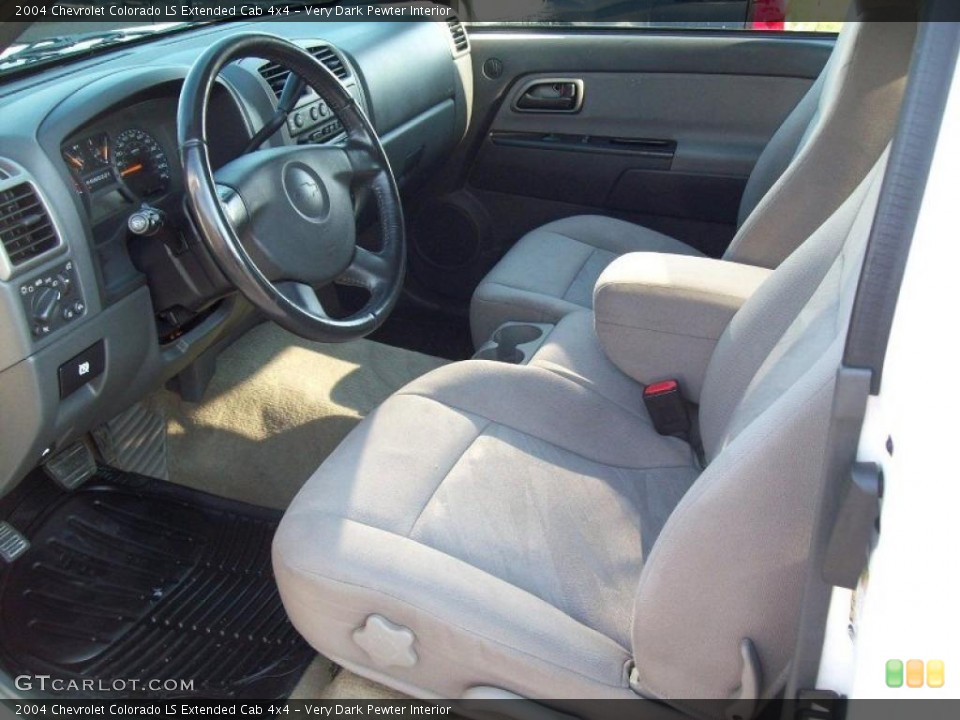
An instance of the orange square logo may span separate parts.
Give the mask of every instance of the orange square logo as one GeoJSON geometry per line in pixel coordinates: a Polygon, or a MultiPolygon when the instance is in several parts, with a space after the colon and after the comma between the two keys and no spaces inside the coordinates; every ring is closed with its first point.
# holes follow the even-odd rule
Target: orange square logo
{"type": "Polygon", "coordinates": [[[908,661],[906,665],[906,683],[909,688],[918,688],[923,686],[924,682],[924,661],[914,659],[908,661]]]}

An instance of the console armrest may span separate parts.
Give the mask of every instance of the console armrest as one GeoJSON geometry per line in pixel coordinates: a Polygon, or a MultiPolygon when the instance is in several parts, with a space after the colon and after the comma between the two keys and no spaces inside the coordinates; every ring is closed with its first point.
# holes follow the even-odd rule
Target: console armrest
{"type": "Polygon", "coordinates": [[[768,269],[707,258],[659,253],[630,253],[614,261],[601,275],[594,289],[594,306],[596,331],[605,353],[622,371],[643,384],[669,379],[678,379],[687,399],[698,403],[706,369],[717,342],[735,313],[772,272],[768,269]]]}

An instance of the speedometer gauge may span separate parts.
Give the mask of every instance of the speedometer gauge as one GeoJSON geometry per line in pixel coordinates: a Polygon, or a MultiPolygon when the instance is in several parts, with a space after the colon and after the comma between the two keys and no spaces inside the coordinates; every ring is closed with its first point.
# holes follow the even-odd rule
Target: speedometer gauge
{"type": "Polygon", "coordinates": [[[114,147],[114,156],[117,173],[132,193],[143,199],[163,194],[168,188],[170,183],[170,165],[166,154],[157,140],[151,135],[140,129],[130,128],[116,136],[114,147]]]}

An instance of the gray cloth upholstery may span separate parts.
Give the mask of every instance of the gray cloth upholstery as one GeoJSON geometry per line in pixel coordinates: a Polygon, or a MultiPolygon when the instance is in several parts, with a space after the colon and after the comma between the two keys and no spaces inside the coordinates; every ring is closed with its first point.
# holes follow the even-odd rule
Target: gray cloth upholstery
{"type": "Polygon", "coordinates": [[[700,428],[709,465],[670,517],[644,567],[634,608],[633,641],[639,682],[647,695],[664,698],[714,698],[730,692],[740,681],[737,647],[742,638],[750,638],[758,649],[767,698],[783,686],[795,641],[808,551],[816,510],[836,373],[840,365],[850,313],[882,179],[879,167],[831,219],[780,267],[734,317],[717,346],[708,369],[700,407],[700,428]]]}
{"type": "Polygon", "coordinates": [[[274,540],[274,567],[283,601],[296,627],[321,653],[367,677],[422,697],[459,697],[476,686],[496,687],[531,698],[633,697],[627,678],[635,666],[638,693],[681,705],[684,699],[732,697],[740,681],[740,641],[750,637],[761,659],[764,698],[781,690],[794,642],[836,373],[882,176],[882,163],[829,221],[755,292],[727,326],[711,359],[702,396],[702,429],[709,465],[700,472],[686,443],[655,434],[634,390],[616,396],[627,379],[578,336],[591,313],[577,313],[562,322],[529,367],[470,360],[433,371],[399,391],[360,424],[306,484],[287,511],[274,540]],[[378,646],[366,637],[373,626],[390,628],[378,646]],[[575,349],[564,352],[565,337],[577,340],[575,349]]]}
{"type": "MultiPolygon", "coordinates": [[[[770,140],[751,173],[741,202],[737,232],[723,259],[774,269],[825,221],[852,192],[880,156],[895,129],[916,32],[916,23],[869,21],[881,8],[859,1],[860,14],[854,14],[855,21],[847,23],[823,72],[770,140]]],[[[559,220],[531,231],[516,243],[476,288],[471,305],[471,325],[475,344],[479,347],[498,326],[508,321],[556,322],[566,313],[592,307],[589,289],[608,263],[626,252],[642,251],[700,255],[689,245],[637,225],[598,216],[579,216],[559,220]]]]}
{"type": "Polygon", "coordinates": [[[629,410],[643,407],[643,387],[619,370],[604,352],[595,333],[593,312],[582,310],[566,315],[556,326],[530,360],[528,365],[546,369],[584,386],[608,400],[629,410]]]}
{"type": "Polygon", "coordinates": [[[829,62],[814,87],[793,112],[762,153],[748,183],[741,206],[740,227],[724,257],[729,260],[771,268],[780,264],[831,215],[874,165],[892,137],[895,130],[917,29],[916,23],[869,21],[869,12],[843,30],[829,62]],[[778,172],[785,158],[790,158],[782,172],[778,172]]]}
{"type": "Polygon", "coordinates": [[[469,361],[427,375],[394,395],[357,428],[307,483],[286,514],[274,544],[275,571],[285,605],[298,628],[323,654],[362,673],[389,672],[399,690],[458,697],[476,684],[499,686],[527,696],[558,692],[567,697],[629,697],[625,669],[630,659],[631,606],[642,564],[665,520],[697,475],[689,448],[679,440],[657,436],[641,407],[626,409],[567,379],[543,369],[469,361]],[[374,612],[416,632],[419,663],[412,668],[382,666],[352,641],[352,634],[374,612]]]}
{"type": "Polygon", "coordinates": [[[529,367],[470,361],[435,370],[399,391],[359,425],[304,486],[285,516],[274,542],[274,566],[283,600],[296,627],[321,652],[361,673],[417,695],[459,697],[475,686],[496,686],[527,697],[629,697],[628,671],[633,661],[642,694],[664,700],[731,697],[740,681],[739,641],[750,637],[762,661],[765,697],[780,690],[792,649],[837,367],[882,174],[880,166],[823,227],[752,295],[725,330],[710,362],[702,396],[701,423],[709,465],[701,474],[686,443],[655,434],[641,405],[609,397],[624,380],[583,344],[563,358],[564,328],[587,322],[588,312],[563,322],[529,367]],[[380,652],[354,638],[375,615],[402,629],[380,652]],[[589,375],[615,373],[594,384],[589,375]],[[405,649],[391,645],[413,637],[405,649]]]}
{"type": "Polygon", "coordinates": [[[598,279],[594,293],[594,309],[596,334],[607,357],[627,375],[643,385],[666,379],[677,379],[687,399],[699,404],[706,370],[717,343],[733,316],[771,273],[769,269],[706,258],[678,256],[659,253],[629,253],[612,262],[598,279]]]}
{"type": "Polygon", "coordinates": [[[494,330],[506,321],[525,321],[555,323],[568,313],[592,307],[592,295],[595,283],[607,265],[623,254],[644,250],[656,252],[702,255],[693,248],[668,236],[622,220],[600,216],[577,216],[547,224],[523,237],[488,274],[473,295],[470,312],[472,336],[477,347],[490,338],[494,330]]]}

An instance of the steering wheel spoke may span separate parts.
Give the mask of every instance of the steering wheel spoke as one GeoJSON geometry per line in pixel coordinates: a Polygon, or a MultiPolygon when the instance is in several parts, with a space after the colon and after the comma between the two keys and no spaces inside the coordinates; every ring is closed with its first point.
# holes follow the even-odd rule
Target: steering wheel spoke
{"type": "Polygon", "coordinates": [[[373,252],[357,245],[353,260],[341,276],[337,278],[334,282],[365,288],[373,294],[377,293],[390,282],[392,274],[390,261],[380,253],[373,252]]]}
{"type": "Polygon", "coordinates": [[[298,307],[308,312],[313,316],[327,320],[331,319],[314,288],[306,284],[293,281],[284,281],[276,283],[277,290],[289,301],[298,307]]]}

